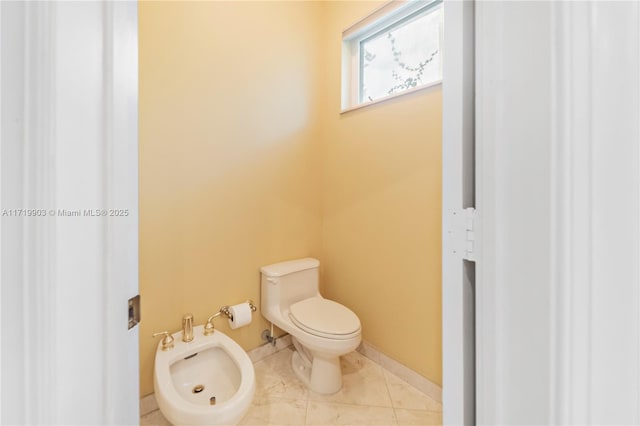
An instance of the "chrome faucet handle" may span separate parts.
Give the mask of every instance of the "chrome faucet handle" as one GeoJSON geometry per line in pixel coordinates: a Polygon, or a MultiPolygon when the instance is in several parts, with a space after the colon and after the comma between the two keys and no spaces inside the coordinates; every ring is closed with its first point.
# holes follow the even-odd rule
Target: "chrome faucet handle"
{"type": "Polygon", "coordinates": [[[183,317],[182,322],[183,327],[182,334],[182,341],[187,343],[193,341],[194,337],[193,332],[193,314],[187,314],[183,317]]]}
{"type": "Polygon", "coordinates": [[[174,339],[172,335],[167,331],[161,331],[163,332],[158,332],[153,334],[152,337],[156,337],[160,335],[164,335],[164,337],[161,342],[161,350],[165,351],[173,348],[174,346],[174,339]]]}

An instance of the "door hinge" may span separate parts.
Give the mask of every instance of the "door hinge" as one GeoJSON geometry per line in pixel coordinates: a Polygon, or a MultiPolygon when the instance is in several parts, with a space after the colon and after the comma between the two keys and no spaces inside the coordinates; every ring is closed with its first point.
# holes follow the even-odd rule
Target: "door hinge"
{"type": "Polygon", "coordinates": [[[465,209],[453,211],[455,228],[454,235],[454,242],[453,247],[454,253],[458,253],[464,260],[475,261],[477,252],[476,247],[476,240],[475,236],[476,230],[476,208],[465,208],[465,209]]]}
{"type": "Polygon", "coordinates": [[[128,329],[135,327],[139,323],[141,319],[140,306],[140,295],[136,295],[128,300],[128,329]]]}

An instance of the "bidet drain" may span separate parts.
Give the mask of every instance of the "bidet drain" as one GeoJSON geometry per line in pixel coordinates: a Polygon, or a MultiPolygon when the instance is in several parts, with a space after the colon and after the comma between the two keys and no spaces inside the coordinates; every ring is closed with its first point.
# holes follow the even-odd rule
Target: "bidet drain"
{"type": "Polygon", "coordinates": [[[192,393],[196,394],[202,392],[204,390],[204,386],[200,384],[193,387],[195,388],[192,389],[192,393]]]}

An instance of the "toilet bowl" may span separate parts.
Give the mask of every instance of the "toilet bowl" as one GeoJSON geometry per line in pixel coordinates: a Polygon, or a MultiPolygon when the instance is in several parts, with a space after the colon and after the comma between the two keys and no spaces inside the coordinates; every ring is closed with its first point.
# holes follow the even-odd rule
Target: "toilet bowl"
{"type": "Polygon", "coordinates": [[[342,386],[342,373],[340,365],[340,357],[356,349],[361,341],[361,324],[356,314],[348,308],[334,301],[323,298],[318,289],[318,276],[319,260],[306,258],[269,265],[261,268],[262,279],[261,284],[262,312],[264,317],[278,327],[291,335],[296,349],[292,356],[292,367],[297,376],[313,391],[323,394],[330,394],[339,391],[342,386]]]}
{"type": "Polygon", "coordinates": [[[155,356],[154,379],[155,396],[159,407],[165,418],[175,425],[223,425],[236,424],[248,411],[255,392],[255,375],[253,365],[246,352],[233,340],[218,330],[211,335],[205,337],[203,326],[193,327],[194,340],[187,343],[180,340],[180,332],[174,334],[175,343],[172,349],[162,350],[160,343],[155,356]]]}

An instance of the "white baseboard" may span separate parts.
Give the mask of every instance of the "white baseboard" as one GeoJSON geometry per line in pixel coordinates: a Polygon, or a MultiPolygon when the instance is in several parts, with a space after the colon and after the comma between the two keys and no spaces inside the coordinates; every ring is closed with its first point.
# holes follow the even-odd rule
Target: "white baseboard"
{"type": "Polygon", "coordinates": [[[391,358],[366,341],[362,341],[361,345],[356,350],[366,357],[377,363],[388,371],[394,374],[425,394],[438,402],[442,403],[442,388],[428,379],[401,363],[391,358]]]}
{"type": "Polygon", "coordinates": [[[255,363],[266,357],[271,355],[275,353],[292,345],[291,336],[287,334],[276,339],[276,343],[275,346],[271,344],[266,343],[254,349],[247,352],[252,362],[255,363]]]}

